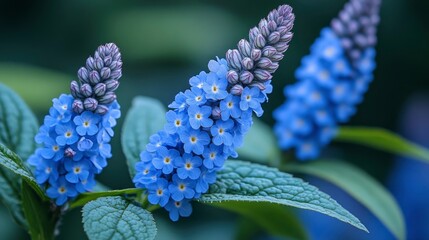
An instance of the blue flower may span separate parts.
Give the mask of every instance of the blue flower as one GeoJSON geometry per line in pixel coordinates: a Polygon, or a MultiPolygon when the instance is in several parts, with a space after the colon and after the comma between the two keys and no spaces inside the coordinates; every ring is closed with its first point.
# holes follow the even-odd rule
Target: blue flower
{"type": "Polygon", "coordinates": [[[212,109],[208,106],[204,106],[200,107],[195,105],[191,105],[188,109],[189,121],[190,124],[193,129],[198,129],[202,126],[203,127],[211,127],[213,123],[213,121],[210,117],[212,113],[212,109]]]}
{"type": "Polygon", "coordinates": [[[174,101],[168,106],[173,110],[167,111],[165,129],[151,136],[145,150],[140,155],[141,161],[135,165],[136,174],[133,180],[136,187],[147,189],[149,200],[152,204],[159,204],[169,211],[171,220],[176,221],[181,217],[188,217],[192,211],[190,200],[198,198],[209,190],[209,185],[216,181],[216,172],[222,168],[226,159],[239,156],[235,150],[242,144],[244,135],[253,124],[252,117],[254,111],[258,117],[264,113],[260,104],[268,100],[267,94],[272,92],[271,78],[288,46],[291,34],[289,31],[294,17],[289,6],[284,5],[273,11],[266,20],[261,21],[260,28],[251,29],[250,39],[252,43],[258,35],[258,40],[253,44],[244,39],[239,42],[238,49],[229,50],[225,59],[210,60],[208,64],[209,72],[202,72],[188,80],[191,88],[177,94],[174,101]],[[281,38],[269,40],[261,35],[261,31],[267,31],[281,38]],[[170,152],[174,152],[173,158],[170,152]]]}
{"type": "Polygon", "coordinates": [[[34,167],[34,173],[37,183],[46,189],[46,193],[59,207],[80,193],[91,191],[95,185],[95,175],[100,173],[107,164],[107,159],[111,157],[111,147],[109,143],[114,134],[112,128],[116,125],[116,121],[120,116],[120,107],[116,100],[114,92],[119,84],[122,62],[118,48],[113,44],[106,44],[98,48],[95,54],[95,59],[89,56],[86,66],[81,68],[78,72],[79,82],[75,81],[71,83],[71,95],[62,94],[59,98],[53,98],[53,106],[49,109],[49,113],[44,119],[44,123],[40,128],[34,140],[41,145],[28,160],[29,165],[34,167]]]}
{"type": "Polygon", "coordinates": [[[80,136],[88,135],[91,136],[96,134],[97,132],[98,134],[98,127],[97,125],[100,120],[100,116],[93,113],[89,111],[85,111],[80,115],[76,116],[73,120],[73,122],[77,125],[76,130],[80,136]]]}
{"type": "Polygon", "coordinates": [[[177,168],[177,174],[179,178],[184,179],[189,178],[193,180],[195,180],[199,178],[201,173],[201,171],[199,167],[202,165],[202,161],[200,157],[185,153],[182,157],[176,161],[175,160],[175,165],[177,168]]]}

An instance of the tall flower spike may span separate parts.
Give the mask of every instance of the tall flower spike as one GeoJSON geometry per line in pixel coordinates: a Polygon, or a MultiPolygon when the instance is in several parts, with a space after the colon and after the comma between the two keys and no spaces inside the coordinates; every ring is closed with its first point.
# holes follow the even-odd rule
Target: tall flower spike
{"type": "Polygon", "coordinates": [[[283,149],[296,148],[296,154],[299,159],[310,159],[318,156],[321,148],[329,143],[336,133],[338,124],[346,122],[355,112],[356,105],[360,103],[373,77],[372,73],[375,67],[375,58],[376,30],[379,20],[378,14],[381,0],[351,0],[345,6],[337,18],[332,21],[331,26],[323,29],[320,36],[312,46],[310,55],[303,58],[301,66],[296,70],[295,75],[298,81],[295,85],[287,86],[284,91],[287,101],[274,111],[274,117],[277,121],[274,127],[278,140],[279,146],[283,149]]]}
{"type": "Polygon", "coordinates": [[[59,206],[63,205],[69,200],[84,192],[91,191],[95,184],[94,175],[99,174],[107,164],[107,159],[111,157],[111,148],[109,143],[114,133],[112,128],[116,125],[116,121],[120,116],[120,107],[116,100],[114,92],[118,88],[122,64],[120,51],[114,43],[100,46],[95,52],[94,57],[89,57],[86,66],[78,70],[79,82],[73,81],[71,85],[71,95],[62,94],[59,98],[54,98],[48,115],[44,118],[44,122],[35,138],[36,142],[41,145],[29,159],[28,163],[35,168],[34,172],[38,184],[46,188],[47,195],[59,206]]]}
{"type": "Polygon", "coordinates": [[[202,72],[189,80],[191,88],[176,95],[174,102],[168,106],[172,109],[166,113],[166,123],[164,129],[150,137],[150,142],[141,154],[141,161],[136,164],[136,175],[133,180],[136,186],[147,190],[148,199],[151,204],[157,204],[169,211],[170,217],[173,221],[177,221],[180,217],[188,217],[192,211],[191,200],[198,198],[209,190],[209,185],[216,181],[216,172],[223,167],[225,160],[230,157],[238,157],[235,149],[241,145],[245,134],[252,125],[252,111],[259,117],[263,112],[261,104],[267,100],[267,94],[271,93],[271,74],[274,73],[288,46],[292,36],[291,30],[293,26],[294,17],[291,6],[283,5],[274,10],[254,28],[250,31],[249,40],[241,40],[238,44],[238,49],[229,50],[226,54],[226,59],[211,60],[208,65],[210,72],[202,72]]]}

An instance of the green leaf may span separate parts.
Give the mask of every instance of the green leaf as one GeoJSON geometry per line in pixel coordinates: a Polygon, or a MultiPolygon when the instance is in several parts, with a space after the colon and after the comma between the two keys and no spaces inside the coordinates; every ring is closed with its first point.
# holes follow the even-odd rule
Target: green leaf
{"type": "Polygon", "coordinates": [[[276,236],[287,237],[295,239],[306,239],[308,238],[303,227],[297,218],[292,212],[291,210],[284,206],[278,204],[274,204],[266,202],[256,202],[234,201],[225,201],[223,202],[216,202],[210,203],[210,205],[234,212],[246,217],[253,221],[270,234],[276,236]]]}
{"type": "Polygon", "coordinates": [[[142,189],[132,188],[127,189],[115,190],[96,192],[89,192],[80,194],[77,198],[70,203],[70,208],[72,209],[77,207],[82,206],[91,201],[101,197],[114,196],[129,195],[134,194],[138,194],[142,192],[142,189]]]}
{"type": "MultiPolygon", "coordinates": [[[[29,108],[21,98],[17,94],[7,87],[0,83],[0,144],[3,144],[18,154],[21,158],[26,159],[32,154],[35,149],[36,145],[35,141],[33,140],[38,128],[37,120],[29,108]]],[[[21,207],[20,185],[21,180],[20,178],[3,167],[0,167],[0,199],[9,210],[15,221],[20,225],[26,228],[27,226],[21,207]]]]}
{"type": "Polygon", "coordinates": [[[38,195],[34,192],[33,188],[24,180],[22,183],[22,205],[25,216],[28,222],[29,228],[29,234],[33,240],[43,240],[54,239],[55,229],[56,223],[59,218],[60,214],[60,210],[56,207],[55,212],[52,212],[50,203],[46,201],[41,200],[38,195]]]}
{"type": "Polygon", "coordinates": [[[369,175],[357,168],[343,161],[315,161],[304,164],[285,165],[285,169],[290,171],[314,175],[336,185],[348,193],[354,198],[368,208],[398,239],[405,239],[405,225],[401,211],[393,197],[385,188],[369,175]]]}
{"type": "Polygon", "coordinates": [[[84,229],[89,239],[103,240],[107,239],[154,239],[157,231],[155,223],[152,214],[148,211],[120,197],[104,197],[90,202],[83,207],[83,219],[84,229]]]}
{"type": "Polygon", "coordinates": [[[240,158],[248,159],[252,161],[257,162],[264,164],[269,164],[275,166],[280,162],[281,157],[281,153],[277,145],[277,141],[270,127],[258,119],[253,120],[254,123],[245,137],[243,146],[237,149],[240,158]]]}
{"type": "Polygon", "coordinates": [[[335,139],[337,141],[348,142],[352,143],[359,144],[370,147],[380,150],[385,151],[389,153],[396,154],[417,159],[429,163],[429,150],[423,147],[409,141],[401,137],[400,136],[385,129],[380,128],[364,127],[341,127],[339,132],[335,139]]]}
{"type": "Polygon", "coordinates": [[[48,200],[45,195],[43,190],[39,186],[29,170],[24,164],[20,158],[13,152],[6,147],[4,145],[0,144],[0,165],[21,177],[34,189],[39,196],[41,198],[44,200],[48,200]]]}
{"type": "Polygon", "coordinates": [[[157,100],[152,98],[139,96],[139,97],[134,98],[132,105],[125,119],[122,135],[122,143],[123,151],[126,157],[129,170],[131,177],[134,177],[135,173],[135,163],[140,160],[139,154],[144,150],[146,145],[149,141],[150,136],[163,128],[165,120],[165,113],[166,111],[162,104],[157,100]]]}
{"type": "Polygon", "coordinates": [[[281,172],[277,169],[242,161],[228,160],[222,170],[218,172],[217,182],[210,186],[209,193],[202,195],[199,201],[210,204],[219,202],[232,201],[257,202],[261,202],[291,206],[316,211],[331,216],[365,231],[367,231],[366,227],[354,216],[345,209],[329,196],[316,188],[289,174],[281,172]]]}

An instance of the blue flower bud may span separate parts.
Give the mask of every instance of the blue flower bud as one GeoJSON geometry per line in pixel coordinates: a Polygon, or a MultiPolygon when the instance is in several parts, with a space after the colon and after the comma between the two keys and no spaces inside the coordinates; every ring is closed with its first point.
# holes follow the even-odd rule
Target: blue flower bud
{"type": "Polygon", "coordinates": [[[79,99],[75,99],[72,104],[72,108],[74,112],[79,113],[79,114],[83,112],[84,110],[83,102],[79,99]]]}
{"type": "Polygon", "coordinates": [[[96,99],[92,98],[86,98],[83,103],[85,109],[89,111],[93,111],[97,108],[98,104],[98,101],[96,99]]]}
{"type": "Polygon", "coordinates": [[[238,83],[239,79],[238,73],[237,72],[233,70],[229,70],[227,74],[227,79],[229,83],[229,84],[233,85],[237,83],[238,83]]]}
{"type": "Polygon", "coordinates": [[[232,50],[228,50],[226,54],[226,59],[229,65],[230,66],[235,69],[240,70],[241,68],[241,62],[242,58],[238,50],[234,49],[232,50]]]}
{"type": "Polygon", "coordinates": [[[116,100],[116,96],[114,92],[108,92],[103,96],[98,99],[98,101],[99,103],[104,104],[108,104],[116,100]]]}
{"type": "Polygon", "coordinates": [[[72,81],[70,85],[70,90],[73,97],[78,98],[82,98],[83,96],[80,92],[79,85],[76,81],[72,81]]]}
{"type": "Polygon", "coordinates": [[[256,67],[265,69],[272,64],[272,62],[269,58],[263,57],[258,61],[258,62],[256,66],[256,67]]]}
{"type": "Polygon", "coordinates": [[[252,82],[250,85],[250,86],[259,88],[261,91],[264,91],[266,88],[265,84],[261,82],[252,82]]]}
{"type": "Polygon", "coordinates": [[[250,44],[247,40],[243,39],[241,40],[240,40],[237,46],[238,46],[238,49],[242,55],[246,57],[250,57],[251,51],[251,46],[250,44]]]}
{"type": "Polygon", "coordinates": [[[261,49],[265,46],[266,42],[266,41],[263,35],[262,34],[258,34],[255,39],[254,45],[256,45],[254,46],[261,49]]]}
{"type": "Polygon", "coordinates": [[[283,52],[287,50],[289,46],[288,42],[279,42],[275,44],[274,45],[274,46],[278,52],[283,52]]]}
{"type": "Polygon", "coordinates": [[[221,110],[220,108],[216,106],[216,108],[215,106],[212,110],[212,118],[216,120],[221,118],[221,110]]]}
{"type": "Polygon", "coordinates": [[[104,66],[103,60],[99,57],[96,57],[95,62],[95,66],[96,70],[101,70],[104,66]]]}
{"type": "Polygon", "coordinates": [[[83,82],[88,82],[89,79],[87,78],[89,78],[88,71],[85,67],[81,67],[78,71],[78,78],[83,82]]]}
{"type": "Polygon", "coordinates": [[[89,81],[91,84],[92,85],[97,85],[95,84],[99,83],[100,79],[100,76],[98,72],[94,70],[95,71],[91,71],[89,75],[89,81]]]}
{"type": "MultiPolygon", "coordinates": [[[[115,69],[112,73],[111,71],[111,79],[117,80],[118,79],[122,76],[122,70],[120,69],[116,70],[115,69]]],[[[123,65],[118,63],[117,66],[121,66],[123,65]]]]}
{"type": "Polygon", "coordinates": [[[94,70],[95,68],[95,63],[93,58],[92,57],[88,57],[87,61],[86,62],[86,66],[88,69],[89,70],[94,70]]]}
{"type": "Polygon", "coordinates": [[[270,59],[274,62],[278,62],[283,59],[284,55],[279,53],[277,53],[270,57],[270,59]]]}
{"type": "Polygon", "coordinates": [[[69,158],[73,158],[74,157],[76,153],[72,148],[68,147],[68,148],[64,150],[64,156],[69,158]]]}
{"type": "Polygon", "coordinates": [[[255,77],[255,78],[261,81],[267,81],[271,79],[272,78],[271,74],[267,71],[262,69],[257,69],[254,71],[255,77]]]}
{"type": "Polygon", "coordinates": [[[255,28],[250,29],[249,34],[249,39],[250,43],[254,43],[255,39],[256,39],[257,35],[261,34],[260,33],[259,29],[257,27],[253,27],[255,28]]]}
{"type": "Polygon", "coordinates": [[[109,91],[114,91],[118,88],[120,83],[118,82],[120,81],[114,80],[109,80],[105,82],[105,84],[108,92],[109,91]]]}
{"type": "Polygon", "coordinates": [[[281,34],[278,32],[275,31],[271,33],[268,38],[268,42],[269,44],[273,44],[277,43],[280,40],[281,34]]]}
{"type": "Polygon", "coordinates": [[[242,62],[242,66],[247,70],[251,70],[252,69],[254,65],[253,60],[248,57],[244,57],[246,58],[243,58],[242,62]]]}
{"type": "Polygon", "coordinates": [[[94,88],[94,94],[98,97],[103,96],[105,94],[106,90],[107,89],[106,84],[102,83],[98,83],[94,88]]]}
{"type": "Polygon", "coordinates": [[[104,58],[104,66],[112,67],[109,65],[111,65],[113,61],[112,57],[108,56],[104,58]]]}
{"type": "Polygon", "coordinates": [[[243,86],[241,84],[237,84],[233,86],[230,91],[232,95],[233,93],[233,95],[240,96],[242,94],[243,90],[243,86]]]}
{"type": "Polygon", "coordinates": [[[242,73],[240,75],[240,80],[243,84],[247,85],[251,83],[253,81],[254,77],[252,73],[248,71],[242,71],[242,73]]]}
{"type": "Polygon", "coordinates": [[[251,54],[251,59],[254,61],[258,61],[261,57],[261,50],[259,49],[252,49],[251,54]]]}
{"type": "Polygon", "coordinates": [[[271,20],[269,21],[267,26],[269,30],[273,32],[274,31],[277,29],[277,25],[275,21],[271,20]]]}
{"type": "Polygon", "coordinates": [[[98,105],[95,111],[95,113],[102,115],[106,114],[109,110],[109,108],[105,105],[98,105]]]}
{"type": "Polygon", "coordinates": [[[270,46],[267,46],[263,48],[262,52],[262,56],[266,57],[270,57],[277,53],[277,51],[274,47],[270,46]]]}
{"type": "Polygon", "coordinates": [[[111,73],[111,69],[107,67],[103,67],[100,72],[101,78],[107,80],[105,79],[109,79],[111,73]]]}
{"type": "Polygon", "coordinates": [[[80,91],[84,97],[89,97],[91,96],[93,92],[92,91],[92,87],[90,85],[85,83],[86,84],[81,85],[81,91],[80,91]]]}
{"type": "Polygon", "coordinates": [[[266,19],[261,19],[261,20],[258,25],[259,30],[260,32],[264,37],[264,38],[269,36],[270,32],[270,30],[268,28],[268,23],[266,19]]]}
{"type": "Polygon", "coordinates": [[[279,63],[277,62],[273,62],[275,63],[272,63],[265,68],[268,72],[273,73],[278,69],[279,65],[279,63]]]}

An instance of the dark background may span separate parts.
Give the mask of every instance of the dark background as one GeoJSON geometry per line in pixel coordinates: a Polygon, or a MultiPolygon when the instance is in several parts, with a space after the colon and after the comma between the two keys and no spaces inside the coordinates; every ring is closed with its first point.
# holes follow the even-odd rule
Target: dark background
{"type": "MultiPolygon", "coordinates": [[[[156,97],[166,104],[172,101],[176,93],[187,88],[189,78],[207,68],[207,62],[217,56],[223,57],[227,49],[234,48],[239,39],[247,37],[248,30],[271,10],[281,4],[287,3],[293,7],[296,18],[292,43],[274,78],[274,90],[265,109],[264,121],[269,124],[274,123],[270,112],[284,101],[283,87],[294,82],[293,73],[319,33],[341,9],[345,1],[320,0],[316,1],[229,1],[145,1],[86,1],[82,0],[66,1],[24,1],[0,0],[0,81],[17,91],[36,113],[40,123],[51,104],[51,99],[68,90],[69,82],[76,78],[77,69],[84,64],[87,57],[101,44],[114,41],[121,49],[124,63],[121,85],[118,91],[118,97],[124,117],[133,97],[139,95],[156,97]]],[[[429,87],[428,69],[429,65],[429,28],[428,1],[419,0],[384,1],[381,11],[381,23],[379,27],[375,79],[351,124],[383,127],[396,131],[403,106],[414,94],[427,95],[429,87]]],[[[193,218],[177,224],[171,229],[171,222],[165,221],[166,228],[171,233],[184,236],[209,236],[223,232],[225,239],[235,235],[235,219],[226,213],[205,207],[196,210],[193,218]],[[197,222],[205,222],[200,226],[191,225],[197,222]]],[[[364,148],[345,145],[334,144],[330,150],[359,166],[382,182],[388,176],[393,156],[364,148]]],[[[120,145],[121,118],[112,144],[114,156],[97,180],[114,189],[132,187],[120,145]]],[[[63,222],[61,239],[79,239],[83,236],[79,210],[75,210],[66,216],[63,222]]],[[[9,218],[5,209],[1,206],[0,213],[2,238],[9,239],[26,238],[25,234],[17,228],[9,218]]]]}

